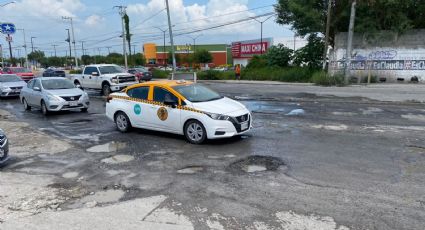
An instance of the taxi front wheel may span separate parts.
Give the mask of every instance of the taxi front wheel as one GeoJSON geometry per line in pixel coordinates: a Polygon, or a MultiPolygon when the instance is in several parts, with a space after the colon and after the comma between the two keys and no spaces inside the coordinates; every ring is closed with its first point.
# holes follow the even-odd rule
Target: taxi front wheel
{"type": "Polygon", "coordinates": [[[119,131],[124,133],[129,131],[131,129],[131,125],[130,121],[128,117],[125,113],[121,112],[118,112],[115,116],[115,122],[116,126],[119,131]]]}
{"type": "Polygon", "coordinates": [[[206,139],[207,138],[206,133],[206,131],[203,125],[199,121],[195,120],[191,120],[186,123],[184,129],[185,136],[188,141],[193,144],[199,144],[203,143],[206,139]]]}

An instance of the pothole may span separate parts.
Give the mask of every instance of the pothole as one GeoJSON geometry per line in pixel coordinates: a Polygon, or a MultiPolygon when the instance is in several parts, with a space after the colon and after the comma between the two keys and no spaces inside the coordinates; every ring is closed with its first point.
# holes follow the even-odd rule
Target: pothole
{"type": "Polygon", "coordinates": [[[79,124],[92,122],[92,120],[90,119],[76,119],[78,120],[73,120],[68,123],[75,124],[79,124]]]}
{"type": "Polygon", "coordinates": [[[129,162],[134,160],[134,157],[130,155],[117,155],[101,160],[102,163],[111,164],[116,164],[129,162]]]}
{"type": "Polygon", "coordinates": [[[230,165],[230,169],[234,171],[248,173],[252,173],[268,171],[274,171],[285,165],[285,163],[280,159],[275,157],[267,156],[263,156],[253,155],[255,156],[250,156],[246,158],[235,162],[230,165]]]}
{"type": "Polygon", "coordinates": [[[93,207],[97,205],[98,204],[110,203],[117,202],[125,195],[125,192],[121,190],[117,190],[111,189],[113,190],[100,191],[84,197],[79,201],[80,204],[84,204],[87,207],[93,207]]]}
{"type": "Polygon", "coordinates": [[[200,166],[189,166],[184,168],[183,168],[179,170],[177,170],[177,173],[182,174],[194,174],[200,172],[204,170],[204,168],[200,166]]]}
{"type": "Polygon", "coordinates": [[[87,152],[97,153],[108,152],[116,152],[117,150],[124,149],[127,145],[126,143],[111,141],[113,142],[105,143],[107,144],[98,145],[91,147],[87,149],[87,152]]]}

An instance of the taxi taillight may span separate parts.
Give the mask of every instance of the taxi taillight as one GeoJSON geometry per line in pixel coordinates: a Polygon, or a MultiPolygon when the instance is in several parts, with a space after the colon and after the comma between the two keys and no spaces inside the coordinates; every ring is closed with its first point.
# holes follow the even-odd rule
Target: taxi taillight
{"type": "Polygon", "coordinates": [[[111,96],[107,96],[106,101],[108,103],[114,98],[111,96]]]}

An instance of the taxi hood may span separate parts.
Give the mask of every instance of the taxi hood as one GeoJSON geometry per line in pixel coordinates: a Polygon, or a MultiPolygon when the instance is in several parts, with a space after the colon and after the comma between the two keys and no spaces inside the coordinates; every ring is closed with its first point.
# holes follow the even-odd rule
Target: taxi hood
{"type": "Polygon", "coordinates": [[[214,113],[219,114],[228,115],[232,116],[233,113],[241,111],[247,111],[246,107],[242,104],[236,101],[226,97],[217,100],[205,102],[202,102],[192,103],[194,109],[210,113],[214,113]]]}

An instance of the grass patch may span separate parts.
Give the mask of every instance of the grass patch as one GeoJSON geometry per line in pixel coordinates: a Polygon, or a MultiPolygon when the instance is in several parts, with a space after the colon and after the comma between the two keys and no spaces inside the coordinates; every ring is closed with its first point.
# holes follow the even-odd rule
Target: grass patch
{"type": "Polygon", "coordinates": [[[262,68],[251,68],[245,69],[242,73],[241,80],[248,80],[271,81],[294,82],[306,83],[304,82],[310,82],[311,77],[315,71],[315,70],[307,68],[295,67],[288,67],[284,68],[276,67],[266,67],[262,68]]]}
{"type": "Polygon", "coordinates": [[[310,81],[317,85],[324,86],[343,86],[345,85],[344,80],[344,76],[339,74],[334,74],[336,75],[332,76],[327,73],[323,71],[316,71],[318,72],[314,73],[310,81]]]}
{"type": "Polygon", "coordinates": [[[153,78],[162,79],[168,79],[171,72],[170,71],[166,71],[155,69],[152,72],[152,74],[153,78]]]}

